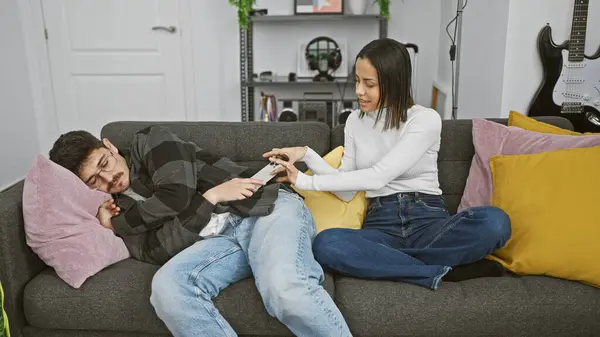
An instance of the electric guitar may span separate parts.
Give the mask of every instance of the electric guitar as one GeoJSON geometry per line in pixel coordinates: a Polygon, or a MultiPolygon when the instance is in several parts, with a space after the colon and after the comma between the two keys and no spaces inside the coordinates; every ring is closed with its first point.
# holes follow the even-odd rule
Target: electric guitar
{"type": "Polygon", "coordinates": [[[573,14],[570,39],[557,46],[552,39],[552,31],[550,26],[546,25],[538,34],[537,45],[544,72],[543,80],[530,105],[528,115],[533,117],[542,116],[561,116],[570,120],[576,132],[600,132],[600,47],[593,56],[585,56],[585,45],[587,22],[589,0],[575,0],[573,14]]]}

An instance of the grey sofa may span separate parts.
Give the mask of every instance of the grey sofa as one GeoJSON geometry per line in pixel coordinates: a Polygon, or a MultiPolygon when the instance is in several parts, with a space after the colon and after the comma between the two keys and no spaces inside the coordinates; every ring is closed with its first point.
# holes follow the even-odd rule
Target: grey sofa
{"type": "MultiPolygon", "coordinates": [[[[437,291],[401,283],[357,279],[327,274],[325,287],[336,300],[355,336],[600,336],[600,290],[580,283],[540,276],[512,276],[474,279],[456,283],[442,283],[437,291]]],[[[6,293],[7,308],[13,337],[105,337],[168,336],[168,331],[154,313],[149,301],[151,278],[159,267],[129,259],[111,266],[91,278],[78,290],[70,288],[27,247],[24,236],[21,201],[23,182],[0,193],[0,277],[6,293]]],[[[187,123],[165,123],[182,136],[244,164],[258,168],[265,164],[260,156],[267,148],[307,144],[322,154],[343,143],[343,125],[331,130],[324,124],[307,122],[285,123],[241,123],[185,122],[187,123]]],[[[290,336],[289,330],[265,312],[252,280],[246,279],[224,290],[215,303],[241,336],[290,336]]],[[[461,198],[473,154],[470,120],[444,121],[442,146],[439,158],[440,180],[448,208],[454,213],[461,198]]],[[[122,149],[126,148],[133,132],[150,124],[142,122],[118,122],[106,125],[101,132],[122,149]]],[[[572,127],[566,119],[540,118],[566,128],[572,127]]]]}

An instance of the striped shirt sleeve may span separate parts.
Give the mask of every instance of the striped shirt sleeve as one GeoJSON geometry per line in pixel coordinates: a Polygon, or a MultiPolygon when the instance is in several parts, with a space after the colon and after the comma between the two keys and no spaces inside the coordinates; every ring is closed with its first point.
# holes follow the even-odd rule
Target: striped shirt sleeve
{"type": "Polygon", "coordinates": [[[120,215],[112,219],[113,226],[119,235],[134,235],[151,230],[162,225],[167,221],[172,219],[187,208],[194,196],[202,199],[201,205],[196,205],[207,213],[202,221],[209,221],[214,205],[197,194],[197,186],[196,149],[194,144],[184,141],[163,126],[155,126],[141,131],[135,135],[133,143],[136,148],[131,152],[131,159],[132,165],[141,165],[135,169],[147,170],[147,176],[151,177],[154,188],[154,194],[144,201],[139,201],[123,211],[120,215]]]}

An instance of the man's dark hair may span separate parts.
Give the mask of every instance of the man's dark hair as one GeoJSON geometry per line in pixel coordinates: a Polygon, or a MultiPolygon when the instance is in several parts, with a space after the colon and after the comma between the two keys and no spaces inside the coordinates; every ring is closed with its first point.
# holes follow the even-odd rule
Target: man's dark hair
{"type": "Polygon", "coordinates": [[[78,175],[83,165],[91,153],[95,150],[104,147],[103,142],[89,132],[81,130],[76,131],[72,131],[61,135],[55,142],[52,148],[49,152],[49,159],[61,166],[78,175]]]}
{"type": "MultiPolygon", "coordinates": [[[[406,47],[401,43],[393,39],[387,38],[372,40],[360,50],[356,58],[368,59],[377,72],[380,92],[379,108],[376,119],[380,119],[386,104],[387,104],[387,113],[385,117],[385,122],[384,129],[399,128],[401,123],[406,122],[407,118],[407,110],[414,105],[411,86],[412,80],[412,67],[409,53],[406,47]]],[[[362,117],[364,113],[359,114],[362,117]]]]}

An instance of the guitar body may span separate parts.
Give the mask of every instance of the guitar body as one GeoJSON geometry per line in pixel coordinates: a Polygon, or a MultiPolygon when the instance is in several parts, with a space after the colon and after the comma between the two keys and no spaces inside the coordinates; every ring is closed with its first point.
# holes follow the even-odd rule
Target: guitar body
{"type": "MultiPolygon", "coordinates": [[[[561,82],[565,77],[565,65],[569,63],[564,56],[568,54],[569,44],[568,40],[559,45],[555,44],[552,38],[552,29],[548,24],[540,31],[537,41],[537,46],[543,69],[543,79],[530,105],[528,115],[532,117],[545,116],[558,116],[566,118],[573,124],[575,131],[580,132],[600,132],[600,126],[593,123],[587,118],[590,116],[600,116],[600,111],[593,106],[595,101],[600,97],[600,73],[595,73],[594,69],[600,67],[600,62],[594,62],[594,67],[588,65],[584,68],[574,70],[596,77],[587,80],[590,90],[588,90],[592,96],[590,102],[585,102],[581,99],[583,111],[576,113],[571,113],[561,105],[555,103],[562,93],[556,93],[562,83],[566,88],[570,86],[561,82]]],[[[589,57],[585,56],[585,60],[597,60],[600,56],[600,48],[595,54],[589,57]]],[[[565,99],[566,104],[569,105],[569,99],[565,99]]]]}
{"type": "Polygon", "coordinates": [[[555,44],[552,38],[552,28],[548,25],[542,29],[538,35],[537,46],[543,69],[543,79],[538,89],[530,106],[528,115],[532,117],[547,116],[561,116],[561,107],[557,105],[553,102],[553,92],[555,83],[559,80],[563,62],[562,50],[568,50],[568,40],[559,45],[555,44]]]}

